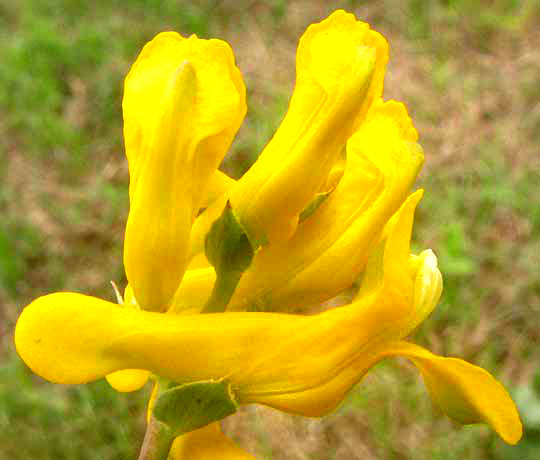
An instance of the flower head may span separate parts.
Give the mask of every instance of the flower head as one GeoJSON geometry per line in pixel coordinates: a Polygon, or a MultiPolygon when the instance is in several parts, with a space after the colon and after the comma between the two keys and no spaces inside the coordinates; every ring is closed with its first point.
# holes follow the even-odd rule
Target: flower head
{"type": "Polygon", "coordinates": [[[18,353],[34,372],[55,383],[85,383],[106,376],[114,387],[126,392],[140,387],[152,373],[157,383],[149,407],[149,424],[156,418],[176,438],[169,453],[174,458],[250,458],[222,434],[216,421],[233,412],[238,405],[257,403],[304,416],[323,416],[336,408],[350,389],[379,361],[390,356],[405,356],[420,370],[434,404],[460,423],[487,423],[508,443],[516,443],[522,435],[518,412],[504,388],[487,372],[460,359],[437,356],[404,340],[434,309],[442,292],[442,277],[432,250],[411,254],[410,243],[415,211],[424,191],[410,192],[424,159],[416,131],[403,104],[380,99],[388,48],[385,39],[349,14],[339,10],[320,23],[310,26],[300,41],[297,57],[297,81],[288,111],[280,127],[252,168],[237,182],[216,170],[245,114],[245,89],[230,48],[223,42],[163,33],[146,45],[126,78],[123,108],[125,142],[130,171],[130,212],[126,228],[124,259],[128,283],[121,305],[74,293],[55,293],[38,298],[24,309],[16,326],[15,341],[18,353]],[[223,298],[227,313],[201,314],[220,282],[235,241],[250,246],[223,298]],[[312,315],[284,314],[324,302],[354,285],[360,279],[360,286],[351,303],[312,315]],[[187,396],[191,414],[178,421],[176,408],[187,396]],[[213,412],[209,408],[216,397],[225,398],[226,405],[213,412]],[[162,391],[163,379],[178,385],[162,391]],[[224,235],[223,241],[209,241],[217,235],[224,235]],[[229,240],[227,228],[237,231],[229,240]]]}

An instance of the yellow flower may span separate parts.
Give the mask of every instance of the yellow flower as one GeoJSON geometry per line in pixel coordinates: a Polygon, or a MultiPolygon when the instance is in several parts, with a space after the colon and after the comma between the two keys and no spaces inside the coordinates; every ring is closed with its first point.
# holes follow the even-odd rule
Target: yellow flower
{"type": "Polygon", "coordinates": [[[130,211],[126,228],[124,255],[126,274],[139,305],[146,310],[165,311],[182,278],[187,262],[191,226],[202,204],[213,174],[221,161],[242,121],[246,111],[244,84],[229,45],[219,40],[202,40],[193,35],[186,39],[173,32],[166,32],[158,35],[144,47],[126,78],[123,103],[125,144],[130,170],[130,211]]]}
{"type": "MultiPolygon", "coordinates": [[[[245,88],[228,44],[217,40],[186,39],[172,32],[162,33],[146,45],[126,78],[123,104],[125,142],[130,171],[130,211],[126,229],[124,259],[129,284],[120,305],[75,293],[55,293],[38,298],[24,309],[16,325],[15,342],[19,355],[36,374],[56,383],[85,383],[106,376],[113,387],[126,392],[143,386],[149,375],[181,384],[220,384],[234,405],[257,403],[304,416],[322,416],[335,409],[374,364],[388,356],[405,356],[419,368],[433,401],[449,416],[462,423],[486,422],[509,444],[521,438],[521,423],[515,406],[503,387],[487,372],[462,360],[437,356],[404,340],[431,312],[441,295],[442,281],[435,255],[429,250],[410,255],[410,242],[415,210],[423,191],[408,195],[424,159],[415,130],[402,103],[380,100],[387,53],[386,40],[349,14],[339,10],[320,23],[310,26],[300,41],[297,57],[297,81],[286,117],[254,166],[236,182],[216,170],[245,114],[245,88]],[[225,313],[197,314],[205,305],[216,278],[203,253],[205,236],[228,202],[256,251],[250,267],[244,272],[225,313]],[[352,286],[361,277],[360,289],[351,304],[309,316],[277,313],[317,304],[352,286]]],[[[169,454],[175,459],[250,458],[222,434],[217,423],[204,422],[176,439],[169,454]]],[[[155,395],[149,403],[149,416],[162,410],[161,399],[155,395]]]]}
{"type": "Polygon", "coordinates": [[[391,222],[385,238],[371,256],[359,294],[352,304],[311,316],[289,315],[274,313],[231,313],[200,315],[169,315],[124,308],[99,299],[72,293],[59,293],[41,297],[25,308],[17,324],[15,342],[20,355],[34,372],[51,381],[59,383],[87,383],[119,369],[142,368],[177,382],[221,380],[229,384],[237,402],[241,404],[260,403],[288,412],[309,416],[322,416],[335,408],[354,384],[379,360],[394,355],[407,357],[419,368],[434,402],[449,416],[462,423],[487,422],[507,443],[516,443],[521,436],[521,424],[515,406],[503,387],[484,370],[458,359],[438,357],[415,345],[401,341],[433,310],[441,293],[442,283],[434,254],[426,250],[418,256],[409,257],[409,243],[415,206],[421,197],[420,191],[409,197],[391,222]]]}
{"type": "MultiPolygon", "coordinates": [[[[417,134],[403,104],[392,101],[375,104],[368,113],[366,120],[348,142],[346,165],[343,176],[336,187],[310,216],[299,224],[296,232],[289,240],[270,243],[257,252],[250,267],[244,274],[228,307],[229,310],[251,310],[276,311],[313,305],[332,298],[352,285],[364,268],[368,255],[379,240],[386,222],[395,213],[406,197],[423,163],[423,151],[417,143],[417,134]]],[[[188,270],[171,305],[171,310],[176,312],[204,305],[210,294],[215,278],[213,267],[188,270]]],[[[206,221],[207,217],[203,214],[199,217],[206,221]]],[[[199,223],[197,218],[194,231],[199,223]]]]}
{"type": "Polygon", "coordinates": [[[296,61],[296,83],[287,113],[277,131],[254,164],[232,189],[230,197],[234,212],[255,246],[271,241],[287,240],[295,231],[299,215],[325,181],[330,170],[337,160],[346,141],[361,121],[373,101],[378,99],[382,91],[382,81],[388,56],[387,44],[383,37],[370,29],[368,24],[357,21],[353,15],[340,10],[335,12],[320,23],[311,25],[300,39],[296,61]]]}

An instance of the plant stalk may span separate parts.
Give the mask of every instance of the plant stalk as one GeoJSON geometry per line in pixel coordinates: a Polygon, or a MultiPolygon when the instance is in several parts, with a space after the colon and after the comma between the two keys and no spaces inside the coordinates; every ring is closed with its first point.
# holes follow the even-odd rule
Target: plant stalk
{"type": "Polygon", "coordinates": [[[168,460],[170,449],[175,438],[168,426],[152,417],[147,427],[144,439],[138,459],[139,460],[168,460]]]}

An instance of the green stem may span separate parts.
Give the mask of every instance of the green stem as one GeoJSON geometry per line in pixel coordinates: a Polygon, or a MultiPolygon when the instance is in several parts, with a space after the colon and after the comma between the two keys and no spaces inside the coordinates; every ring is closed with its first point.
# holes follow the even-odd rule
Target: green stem
{"type": "Polygon", "coordinates": [[[168,460],[170,449],[175,437],[172,431],[163,423],[152,417],[147,427],[144,439],[138,459],[139,460],[168,460]]]}
{"type": "Polygon", "coordinates": [[[217,313],[224,312],[239,282],[242,275],[242,272],[224,271],[220,273],[216,273],[216,280],[210,297],[205,306],[200,313],[217,313]]]}
{"type": "Polygon", "coordinates": [[[242,226],[235,216],[229,202],[228,202],[222,214],[212,225],[205,239],[205,252],[208,260],[214,268],[216,273],[216,280],[209,300],[203,309],[201,313],[211,313],[224,312],[237,286],[244,271],[248,269],[254,256],[255,250],[242,226]]]}

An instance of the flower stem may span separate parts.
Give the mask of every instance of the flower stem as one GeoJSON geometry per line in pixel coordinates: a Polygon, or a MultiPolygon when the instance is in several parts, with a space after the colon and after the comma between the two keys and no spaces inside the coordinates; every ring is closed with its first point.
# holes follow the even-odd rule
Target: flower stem
{"type": "Polygon", "coordinates": [[[205,239],[205,251],[207,259],[214,267],[216,274],[216,281],[210,298],[201,313],[211,313],[224,312],[244,272],[249,266],[254,256],[255,251],[243,227],[236,218],[229,202],[228,202],[222,214],[212,225],[205,239]]]}
{"type": "Polygon", "coordinates": [[[167,460],[169,455],[170,449],[175,437],[171,430],[168,427],[168,426],[152,417],[148,424],[144,439],[138,459],[139,460],[167,460]]]}
{"type": "Polygon", "coordinates": [[[216,280],[210,297],[206,304],[200,313],[215,313],[224,312],[240,280],[242,273],[240,272],[223,272],[219,273],[216,273],[216,280]]]}

